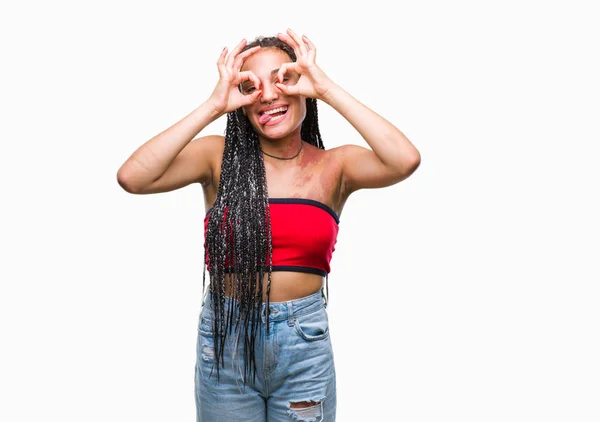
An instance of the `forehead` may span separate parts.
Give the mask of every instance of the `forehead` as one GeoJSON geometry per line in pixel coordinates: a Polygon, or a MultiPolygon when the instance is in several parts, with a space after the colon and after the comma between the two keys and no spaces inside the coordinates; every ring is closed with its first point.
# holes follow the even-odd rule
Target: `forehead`
{"type": "Polygon", "coordinates": [[[263,48],[257,52],[251,55],[243,64],[241,70],[244,71],[251,71],[259,77],[269,77],[272,70],[278,69],[283,63],[292,62],[291,58],[283,50],[276,48],[263,48]]]}

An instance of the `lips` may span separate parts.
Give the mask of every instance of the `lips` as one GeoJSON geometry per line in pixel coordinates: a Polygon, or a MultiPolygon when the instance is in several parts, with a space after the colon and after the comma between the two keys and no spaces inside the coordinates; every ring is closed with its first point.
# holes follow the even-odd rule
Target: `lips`
{"type": "Polygon", "coordinates": [[[259,118],[259,124],[263,125],[271,121],[275,121],[279,120],[287,113],[288,107],[287,105],[273,105],[265,108],[259,112],[260,117],[259,118]]]}

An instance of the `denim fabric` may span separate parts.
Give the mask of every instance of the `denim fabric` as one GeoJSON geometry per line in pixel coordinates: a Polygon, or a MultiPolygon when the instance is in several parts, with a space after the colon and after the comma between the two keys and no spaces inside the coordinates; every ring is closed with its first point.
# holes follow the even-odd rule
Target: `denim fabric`
{"type": "MultiPolygon", "coordinates": [[[[336,412],[336,388],[334,359],[328,323],[327,304],[322,290],[306,297],[284,302],[270,302],[269,330],[266,329],[266,304],[262,304],[262,313],[256,338],[255,351],[257,368],[256,383],[250,378],[245,387],[243,383],[243,341],[236,346],[236,336],[228,334],[224,355],[224,367],[220,367],[220,380],[217,384],[214,362],[214,341],[210,297],[208,290],[199,316],[195,384],[197,422],[273,422],[278,421],[334,422],[336,412]],[[290,408],[290,402],[319,402],[306,408],[290,408]]],[[[234,311],[239,304],[235,299],[226,298],[226,304],[233,300],[234,311]]]]}

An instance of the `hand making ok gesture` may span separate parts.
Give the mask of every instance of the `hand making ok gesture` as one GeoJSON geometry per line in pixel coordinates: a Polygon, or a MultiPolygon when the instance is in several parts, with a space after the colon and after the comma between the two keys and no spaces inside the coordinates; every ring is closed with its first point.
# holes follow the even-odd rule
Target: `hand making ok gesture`
{"type": "Polygon", "coordinates": [[[244,38],[234,49],[228,56],[227,53],[227,47],[224,48],[217,62],[220,78],[215,88],[208,101],[216,112],[221,113],[227,113],[257,101],[262,92],[259,88],[260,86],[260,81],[254,73],[247,71],[240,71],[243,62],[253,54],[260,50],[260,46],[252,47],[241,53],[247,42],[244,38]],[[257,88],[252,94],[245,95],[239,91],[239,84],[247,80],[252,81],[257,88]]]}
{"type": "Polygon", "coordinates": [[[304,34],[301,38],[290,29],[287,29],[287,34],[278,33],[278,38],[293,48],[296,58],[296,62],[291,62],[283,64],[279,69],[277,86],[285,95],[302,95],[311,98],[323,99],[324,96],[333,84],[333,83],[315,63],[316,53],[316,47],[304,34]],[[294,72],[300,76],[299,81],[294,85],[287,85],[283,84],[284,75],[289,72],[294,72]]]}

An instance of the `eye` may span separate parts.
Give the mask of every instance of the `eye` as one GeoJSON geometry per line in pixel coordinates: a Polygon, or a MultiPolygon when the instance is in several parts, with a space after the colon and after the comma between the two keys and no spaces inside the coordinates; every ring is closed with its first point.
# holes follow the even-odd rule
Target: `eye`
{"type": "Polygon", "coordinates": [[[243,86],[241,90],[242,94],[247,95],[251,94],[256,89],[255,86],[249,84],[245,86],[243,86]]]}

